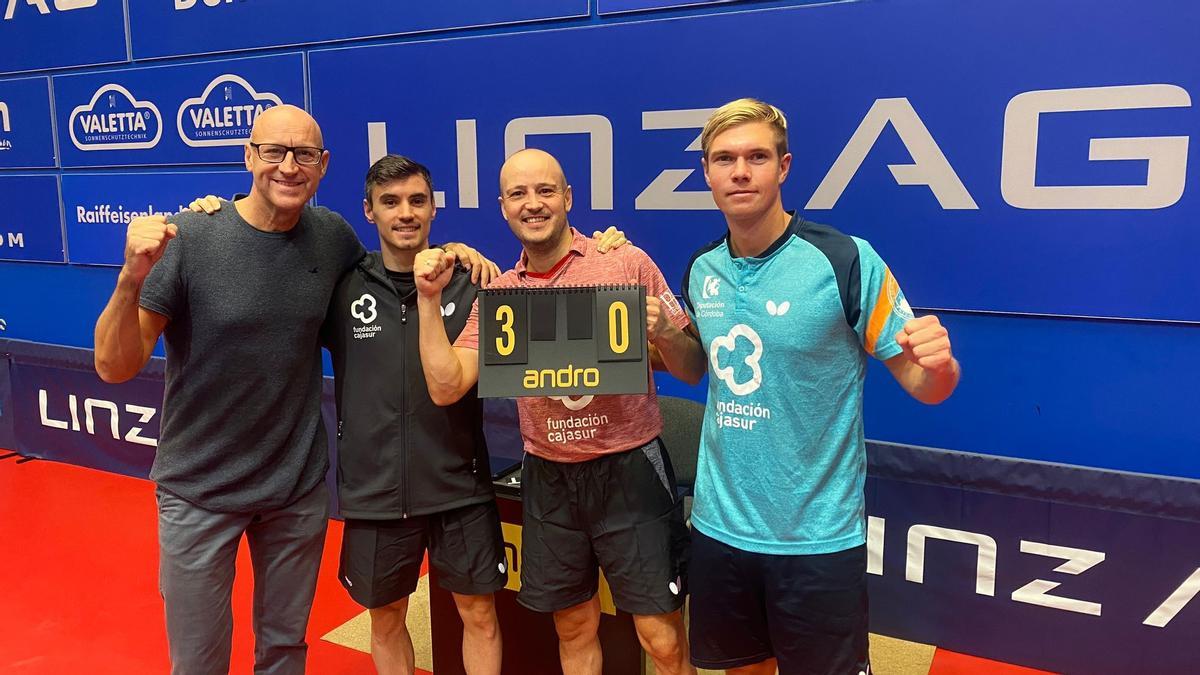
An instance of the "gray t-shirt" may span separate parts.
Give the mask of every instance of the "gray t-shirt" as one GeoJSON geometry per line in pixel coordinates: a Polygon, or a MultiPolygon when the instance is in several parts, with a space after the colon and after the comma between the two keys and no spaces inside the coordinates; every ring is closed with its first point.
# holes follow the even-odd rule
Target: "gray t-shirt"
{"type": "Polygon", "coordinates": [[[150,477],[162,488],[207,510],[222,512],[254,512],[287,506],[322,481],[328,468],[327,440],[321,416],[321,363],[319,333],[335,283],[365,252],[355,233],[343,218],[329,209],[306,207],[296,227],[285,233],[257,231],[240,216],[229,201],[213,216],[187,213],[171,217],[179,231],[145,281],[139,305],[169,318],[164,334],[167,360],[161,438],[150,477]]]}

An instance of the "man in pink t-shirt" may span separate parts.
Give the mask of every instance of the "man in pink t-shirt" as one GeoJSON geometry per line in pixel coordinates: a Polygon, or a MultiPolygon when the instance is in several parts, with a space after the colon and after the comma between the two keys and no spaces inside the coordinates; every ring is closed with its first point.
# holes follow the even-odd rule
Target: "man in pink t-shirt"
{"type": "MultiPolygon", "coordinates": [[[[634,615],[635,627],[659,673],[692,673],[680,609],[686,592],[687,533],[670,463],[659,439],[662,423],[649,371],[646,394],[517,399],[526,454],[522,474],[524,529],[519,602],[536,611],[554,613],[563,672],[600,674],[598,568],[604,570],[617,608],[634,615]]],[[[511,156],[500,171],[501,210],[524,250],[516,266],[493,282],[491,287],[547,287],[632,283],[646,286],[648,339],[652,361],[675,374],[705,371],[703,364],[684,363],[695,351],[686,348],[688,320],[654,262],[638,248],[626,245],[600,257],[593,243],[571,228],[566,218],[572,203],[571,190],[556,159],[541,150],[523,150],[511,156]]],[[[449,280],[455,256],[436,248],[420,253],[414,263],[421,323],[420,350],[430,393],[436,403],[445,406],[461,398],[478,380],[478,302],[453,346],[440,322],[441,290],[449,280]]]]}

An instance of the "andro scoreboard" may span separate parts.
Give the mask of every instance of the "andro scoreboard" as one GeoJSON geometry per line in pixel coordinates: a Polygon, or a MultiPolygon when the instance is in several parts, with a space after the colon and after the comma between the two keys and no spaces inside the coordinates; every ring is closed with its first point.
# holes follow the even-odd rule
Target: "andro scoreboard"
{"type": "Polygon", "coordinates": [[[648,393],[650,385],[645,328],[645,288],[639,285],[607,285],[599,286],[485,289],[479,293],[480,361],[478,388],[479,397],[564,396],[648,393]]]}

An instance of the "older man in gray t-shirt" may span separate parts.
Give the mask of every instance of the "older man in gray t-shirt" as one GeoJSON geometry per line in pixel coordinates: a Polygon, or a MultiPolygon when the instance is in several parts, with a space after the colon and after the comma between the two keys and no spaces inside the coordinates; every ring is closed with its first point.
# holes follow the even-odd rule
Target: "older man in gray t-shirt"
{"type": "Polygon", "coordinates": [[[300,108],[279,105],[262,113],[255,121],[244,159],[254,179],[249,195],[215,217],[187,215],[136,218],[128,228],[124,263],[113,295],[96,324],[96,370],[106,382],[130,380],[146,364],[160,335],[164,336],[167,354],[166,385],[161,439],[151,476],[158,485],[160,573],[173,673],[223,673],[229,670],[232,626],[230,603],[237,547],[244,533],[250,545],[255,577],[256,672],[303,673],[306,653],[305,633],[321,556],[328,514],[328,496],[323,480],[328,464],[325,433],[320,416],[321,369],[319,330],[335,282],[365,252],[349,225],[333,211],[308,207],[330,159],[316,122],[300,108]]]}

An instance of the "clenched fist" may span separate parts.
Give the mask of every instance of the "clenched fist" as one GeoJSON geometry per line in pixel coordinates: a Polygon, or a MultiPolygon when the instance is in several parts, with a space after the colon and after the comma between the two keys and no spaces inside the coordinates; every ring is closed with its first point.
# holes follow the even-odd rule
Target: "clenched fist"
{"type": "Polygon", "coordinates": [[[166,215],[152,215],[133,219],[127,229],[124,269],[136,281],[142,281],[162,256],[169,241],[177,236],[177,226],[166,221],[166,215]]]}
{"type": "Polygon", "coordinates": [[[657,341],[661,336],[673,326],[668,315],[668,310],[664,307],[661,299],[656,296],[646,295],[646,317],[647,321],[646,332],[647,340],[652,343],[657,341]]]}
{"type": "Polygon", "coordinates": [[[946,328],[941,325],[939,319],[932,314],[907,321],[895,337],[907,358],[925,371],[941,371],[953,368],[954,359],[951,350],[950,340],[946,328]]]}
{"type": "Polygon", "coordinates": [[[414,260],[413,270],[415,283],[419,294],[427,297],[439,294],[446,286],[452,276],[456,257],[454,253],[438,248],[430,248],[418,253],[414,260]]]}

